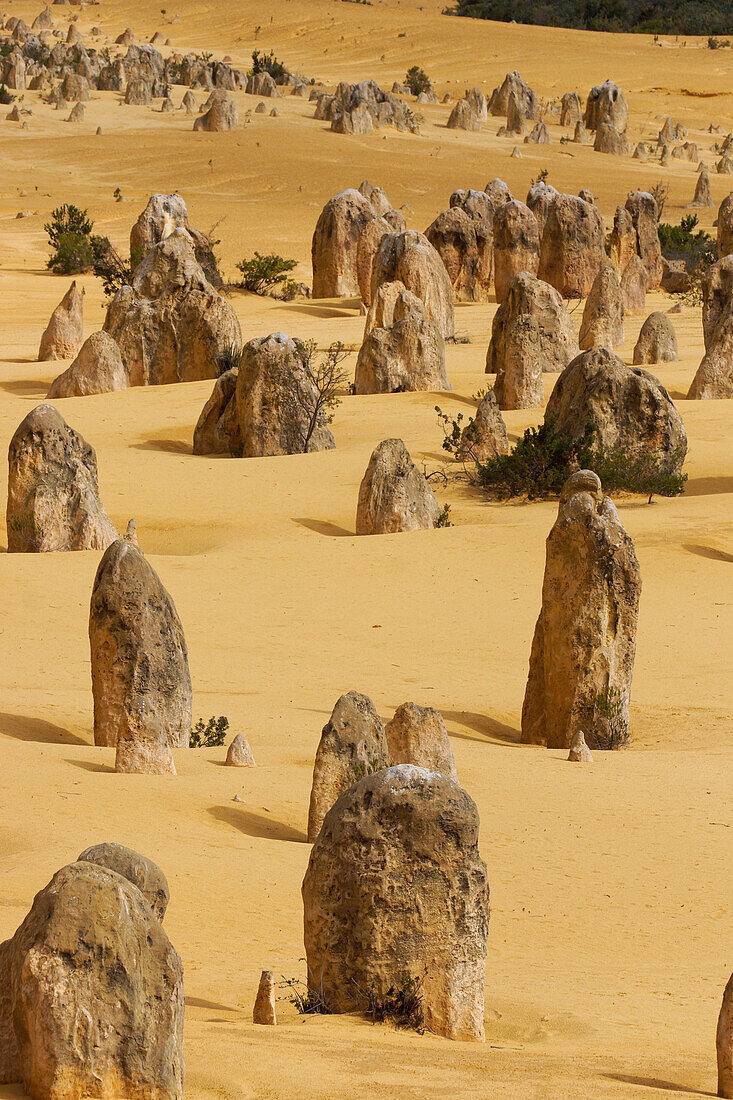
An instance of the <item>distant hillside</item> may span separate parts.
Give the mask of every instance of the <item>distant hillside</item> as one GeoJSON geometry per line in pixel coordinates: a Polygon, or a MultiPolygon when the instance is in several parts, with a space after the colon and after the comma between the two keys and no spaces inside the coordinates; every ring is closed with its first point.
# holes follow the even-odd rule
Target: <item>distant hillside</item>
{"type": "Polygon", "coordinates": [[[716,36],[733,33],[733,0],[639,0],[455,0],[455,5],[447,13],[463,16],[501,21],[592,30],[716,36]]]}

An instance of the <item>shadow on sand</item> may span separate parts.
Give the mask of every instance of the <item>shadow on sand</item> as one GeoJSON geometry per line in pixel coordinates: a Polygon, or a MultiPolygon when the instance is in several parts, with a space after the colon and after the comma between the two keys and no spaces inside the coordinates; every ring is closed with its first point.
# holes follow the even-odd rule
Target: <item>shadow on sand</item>
{"type": "Polygon", "coordinates": [[[733,563],[733,554],[708,546],[697,544],[683,544],[683,549],[692,554],[711,560],[728,563],[733,563]]]}
{"type": "Polygon", "coordinates": [[[614,1073],[604,1075],[605,1079],[636,1086],[643,1086],[658,1090],[700,1096],[715,1096],[716,1094],[656,1078],[614,1073]]]}
{"type": "Polygon", "coordinates": [[[455,724],[466,727],[474,732],[478,737],[462,731],[449,730],[450,736],[462,739],[500,743],[520,744],[520,731],[504,724],[486,715],[469,712],[442,710],[441,713],[448,724],[455,724]]]}
{"type": "Polygon", "coordinates": [[[306,834],[287,825],[250,810],[233,808],[228,806],[215,806],[208,809],[208,813],[215,819],[233,827],[250,836],[260,838],[295,843],[308,843],[306,834]]]}
{"type": "Polygon", "coordinates": [[[0,733],[23,741],[49,743],[63,743],[81,745],[89,744],[85,740],[71,733],[63,727],[54,724],[42,719],[6,713],[0,713],[0,733]]]}
{"type": "Polygon", "coordinates": [[[292,521],[298,525],[306,528],[319,534],[330,537],[356,537],[354,532],[327,521],[307,518],[296,518],[292,521]]]}

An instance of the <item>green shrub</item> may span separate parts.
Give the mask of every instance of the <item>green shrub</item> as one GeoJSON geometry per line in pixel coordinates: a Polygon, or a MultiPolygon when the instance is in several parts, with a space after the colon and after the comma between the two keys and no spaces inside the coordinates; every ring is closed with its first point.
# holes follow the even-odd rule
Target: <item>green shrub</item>
{"type": "Polygon", "coordinates": [[[13,102],[14,97],[3,82],[0,86],[0,104],[7,105],[13,102]]]}
{"type": "Polygon", "coordinates": [[[266,295],[275,287],[279,288],[282,294],[290,291],[290,285],[295,286],[294,282],[288,279],[288,275],[297,265],[297,261],[286,259],[276,254],[262,255],[255,250],[254,258],[242,260],[236,265],[243,277],[239,285],[244,289],[260,295],[266,295]]]}
{"type": "Polygon", "coordinates": [[[252,67],[250,71],[251,75],[257,75],[258,73],[267,72],[276,82],[288,75],[288,71],[286,67],[280,60],[276,58],[272,52],[265,53],[255,49],[252,54],[252,67]]]}
{"type": "Polygon", "coordinates": [[[108,238],[93,234],[93,222],[88,216],[86,210],[82,210],[71,204],[64,204],[52,212],[52,220],[44,226],[52,253],[46,265],[56,274],[69,275],[92,271],[96,262],[100,262],[111,247],[108,238]]]}
{"type": "Polygon", "coordinates": [[[413,95],[418,95],[422,92],[429,91],[431,87],[431,81],[423,69],[416,65],[412,65],[407,71],[404,82],[413,95]]]}
{"type": "MultiPolygon", "coordinates": [[[[497,500],[526,496],[528,500],[558,498],[566,480],[578,469],[588,469],[597,473],[606,492],[624,491],[648,496],[650,503],[654,495],[669,497],[683,494],[687,475],[674,473],[682,456],[678,453],[672,453],[660,462],[651,451],[635,457],[622,448],[605,449],[595,445],[596,428],[592,421],[588,421],[582,438],[578,442],[555,430],[553,418],[546,418],[541,426],[528,428],[509,454],[496,456],[485,463],[478,462],[468,473],[469,480],[497,500]]],[[[461,414],[453,421],[438,410],[444,432],[444,449],[460,459],[461,414]]]]}
{"type": "Polygon", "coordinates": [[[423,1035],[426,1029],[425,1002],[423,988],[424,976],[416,978],[404,973],[398,976],[397,982],[389,987],[386,994],[379,996],[372,990],[366,996],[366,1015],[373,1023],[384,1022],[391,1022],[399,1029],[412,1029],[423,1035]]]}
{"type": "Polygon", "coordinates": [[[447,528],[453,526],[450,520],[451,507],[450,504],[446,503],[436,521],[435,528],[447,528]]]}
{"type": "Polygon", "coordinates": [[[240,367],[243,353],[243,347],[235,343],[231,343],[216,359],[217,376],[219,377],[231,369],[240,367]]]}
{"type": "Polygon", "coordinates": [[[301,344],[301,359],[305,375],[312,384],[310,392],[299,386],[295,399],[306,414],[307,420],[304,430],[302,453],[308,453],[310,441],[321,416],[324,416],[328,423],[332,422],[334,409],[340,404],[342,392],[346,389],[348,381],[347,375],[342,365],[348,355],[341,342],[334,342],[320,358],[316,360],[317,344],[312,340],[301,344]]]}
{"type": "Polygon", "coordinates": [[[122,287],[131,283],[136,265],[132,256],[129,260],[125,260],[114,248],[107,239],[103,238],[108,246],[94,259],[92,267],[93,273],[101,279],[105,296],[110,297],[115,295],[122,287]]]}
{"type": "Polygon", "coordinates": [[[189,744],[190,748],[205,747],[216,747],[224,744],[229,726],[229,719],[222,715],[218,719],[213,716],[205,724],[202,718],[197,722],[190,735],[189,744]]]}
{"type": "Polygon", "coordinates": [[[698,222],[698,217],[695,213],[683,217],[679,225],[660,223],[658,227],[660,244],[663,256],[669,260],[683,260],[688,272],[692,272],[702,262],[707,266],[717,260],[717,246],[715,241],[708,233],[701,229],[695,232],[698,222]]]}
{"type": "Polygon", "coordinates": [[[443,10],[445,14],[520,23],[601,31],[632,31],[650,34],[676,34],[713,36],[730,33],[733,11],[731,0],[655,0],[654,4],[646,0],[452,0],[451,6],[443,10]]]}

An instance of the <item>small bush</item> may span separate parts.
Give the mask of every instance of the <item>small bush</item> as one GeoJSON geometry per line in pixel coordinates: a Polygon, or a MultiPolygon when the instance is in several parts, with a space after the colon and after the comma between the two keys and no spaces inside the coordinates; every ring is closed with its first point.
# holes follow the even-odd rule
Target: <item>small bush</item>
{"type": "Polygon", "coordinates": [[[533,185],[537,183],[546,183],[549,175],[549,169],[545,167],[546,168],[541,169],[536,178],[531,179],[531,184],[533,185]]]}
{"type": "Polygon", "coordinates": [[[412,65],[407,71],[404,82],[413,95],[418,95],[422,92],[426,92],[430,90],[431,86],[431,81],[423,69],[416,65],[412,65]]]}
{"type": "Polygon", "coordinates": [[[257,75],[258,73],[267,72],[276,82],[281,79],[287,76],[288,72],[287,68],[280,60],[276,58],[272,52],[265,53],[255,49],[252,54],[252,67],[250,71],[251,75],[257,75]]]}
{"type": "Polygon", "coordinates": [[[217,377],[221,377],[226,372],[231,369],[240,367],[243,353],[243,347],[232,342],[216,359],[217,377]]]}
{"type": "MultiPolygon", "coordinates": [[[[499,455],[484,463],[477,462],[475,472],[469,473],[469,480],[497,500],[525,496],[530,500],[558,497],[567,478],[578,469],[588,469],[597,473],[606,492],[623,491],[647,495],[650,503],[654,495],[669,497],[683,494],[687,475],[673,473],[681,458],[680,454],[672,453],[661,463],[651,452],[635,458],[619,447],[607,449],[594,445],[596,429],[592,421],[588,421],[582,438],[578,441],[555,431],[554,420],[550,418],[537,428],[528,428],[509,455],[499,455]]],[[[446,436],[447,449],[458,456],[455,446],[456,432],[460,438],[460,428],[458,420],[446,436]]]]}
{"type": "Polygon", "coordinates": [[[654,197],[657,213],[657,222],[661,220],[662,215],[670,190],[669,184],[663,180],[659,180],[654,186],[649,189],[649,193],[654,197]]]}
{"type": "Polygon", "coordinates": [[[509,455],[499,455],[484,464],[477,463],[476,481],[481,488],[500,499],[525,495],[531,500],[558,496],[567,478],[579,468],[592,468],[588,463],[594,431],[592,424],[588,424],[581,442],[575,442],[568,436],[556,433],[551,417],[537,428],[528,428],[509,455]]]}
{"type": "Polygon", "coordinates": [[[715,240],[703,230],[694,231],[698,225],[698,217],[695,213],[682,217],[681,223],[677,226],[660,222],[658,229],[662,255],[669,260],[683,260],[688,272],[692,272],[702,262],[707,266],[717,260],[717,246],[715,240]]]}
{"type": "Polygon", "coordinates": [[[597,694],[595,698],[595,711],[601,716],[608,731],[608,748],[613,749],[623,745],[627,735],[627,730],[623,715],[624,707],[624,700],[618,688],[608,686],[604,691],[597,694]]]}
{"type": "Polygon", "coordinates": [[[367,996],[366,1016],[374,1023],[390,1022],[400,1029],[412,1029],[423,1035],[426,1030],[425,1003],[423,989],[424,976],[415,979],[408,974],[401,974],[397,983],[391,986],[383,997],[377,997],[372,990],[367,996]]]}
{"type": "Polygon", "coordinates": [[[101,279],[105,296],[110,297],[115,295],[122,287],[131,283],[136,264],[132,255],[129,260],[125,260],[114,248],[107,239],[103,238],[108,246],[94,259],[92,267],[93,273],[101,279]]]}
{"type": "Polygon", "coordinates": [[[324,996],[321,983],[320,989],[311,988],[298,979],[290,979],[282,977],[282,984],[290,991],[287,999],[297,1010],[302,1015],[330,1014],[331,1010],[324,996]]]}
{"type": "Polygon", "coordinates": [[[191,732],[189,743],[189,748],[206,747],[216,747],[224,744],[229,727],[229,719],[222,715],[218,719],[213,716],[206,723],[200,718],[191,732]]]}
{"type": "Polygon", "coordinates": [[[0,104],[7,105],[13,102],[14,97],[3,82],[0,86],[0,104]]]}
{"type": "Polygon", "coordinates": [[[297,261],[286,259],[276,254],[262,255],[255,250],[254,258],[242,260],[236,265],[243,277],[239,285],[244,289],[260,295],[266,295],[276,287],[280,288],[281,292],[289,291],[290,285],[295,286],[292,280],[288,280],[288,275],[297,265],[297,261]]]}
{"type": "Polygon", "coordinates": [[[302,361],[305,374],[313,386],[313,391],[307,394],[302,387],[298,388],[297,399],[308,418],[303,441],[303,453],[307,453],[312,436],[320,417],[322,413],[330,424],[333,418],[333,411],[340,404],[342,391],[346,389],[348,381],[347,375],[342,365],[347,355],[343,345],[339,342],[332,343],[320,360],[316,360],[317,343],[312,340],[302,344],[302,361]]]}
{"type": "Polygon", "coordinates": [[[86,210],[82,210],[71,204],[64,204],[52,212],[52,220],[44,226],[52,253],[46,265],[56,274],[69,275],[92,271],[95,263],[100,260],[111,247],[108,238],[93,234],[93,222],[88,216],[86,210]]]}
{"type": "Polygon", "coordinates": [[[390,764],[381,762],[378,757],[373,757],[366,763],[362,762],[358,762],[352,765],[349,772],[349,779],[352,785],[356,783],[366,776],[371,775],[391,766],[390,764]]]}
{"type": "Polygon", "coordinates": [[[435,524],[435,528],[447,528],[453,526],[450,520],[451,506],[446,503],[443,508],[435,524]]]}

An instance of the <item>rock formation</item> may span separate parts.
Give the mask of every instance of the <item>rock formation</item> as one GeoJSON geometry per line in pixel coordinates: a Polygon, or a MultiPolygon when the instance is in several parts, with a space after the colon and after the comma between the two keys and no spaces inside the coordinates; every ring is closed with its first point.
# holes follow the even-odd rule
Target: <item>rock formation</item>
{"type": "Polygon", "coordinates": [[[209,281],[196,259],[194,243],[186,229],[178,227],[147,253],[135,270],[131,283],[118,291],[108,307],[104,328],[117,343],[131,386],[200,380],[217,376],[217,358],[232,346],[241,344],[241,330],[234,310],[209,281]]]}
{"type": "Polygon", "coordinates": [[[486,362],[486,372],[496,374],[494,390],[499,407],[505,409],[528,408],[541,405],[544,401],[542,373],[546,371],[562,371],[578,353],[578,345],[570,316],[560,296],[552,287],[526,272],[521,272],[512,279],[508,292],[494,317],[486,362]]]}
{"type": "Polygon", "coordinates": [[[451,112],[446,125],[448,129],[458,129],[477,132],[481,132],[481,123],[476,112],[467,99],[461,99],[456,102],[451,112]]]}
{"type": "Polygon", "coordinates": [[[603,223],[598,208],[573,195],[563,194],[556,199],[549,210],[541,242],[538,273],[539,277],[557,289],[563,298],[586,298],[605,259],[603,223]]]}
{"type": "Polygon", "coordinates": [[[628,107],[622,90],[610,80],[606,80],[604,83],[593,87],[588,95],[585,112],[585,125],[588,130],[597,130],[602,123],[607,120],[621,133],[626,131],[629,116],[628,107]]]}
{"type": "Polygon", "coordinates": [[[717,220],[717,234],[718,256],[722,259],[733,252],[733,190],[723,201],[719,208],[717,220]]]}
{"type": "Polygon", "coordinates": [[[500,412],[494,390],[490,389],[480,401],[475,417],[462,429],[458,457],[464,461],[472,460],[484,464],[496,456],[510,453],[506,427],[500,412]]]}
{"type": "Polygon", "coordinates": [[[41,339],[38,357],[40,361],[63,359],[73,359],[79,351],[83,338],[83,289],[79,289],[74,280],[60,303],[53,312],[41,339]]]}
{"type": "Polygon", "coordinates": [[[639,256],[633,255],[623,270],[620,281],[621,297],[625,314],[641,313],[645,310],[648,279],[648,274],[639,256]]]}
{"type": "Polygon", "coordinates": [[[419,706],[413,702],[406,702],[399,707],[385,729],[390,765],[410,764],[439,774],[457,783],[458,779],[454,757],[443,716],[435,708],[419,706]]]}
{"type": "Polygon", "coordinates": [[[309,980],[334,1012],[347,1012],[365,1006],[368,994],[380,1000],[401,980],[422,981],[425,1022],[430,1031],[453,1039],[480,1041],[484,1038],[484,976],[489,904],[486,869],[478,851],[478,813],[472,800],[456,782],[424,769],[402,764],[367,776],[344,793],[328,813],[313,848],[303,884],[304,934],[309,980]]]}
{"type": "Polygon", "coordinates": [[[546,419],[553,419],[558,434],[565,434],[576,440],[583,438],[589,419],[595,424],[594,444],[606,450],[619,449],[631,460],[647,460],[651,457],[663,468],[676,474],[681,470],[687,450],[687,439],[682,419],[665,389],[652,375],[637,367],[628,367],[607,348],[597,347],[578,355],[558,378],[546,408],[546,419]]]}
{"type": "Polygon", "coordinates": [[[658,232],[658,213],[655,200],[649,192],[637,191],[629,195],[626,201],[625,208],[631,217],[637,239],[637,251],[647,271],[649,292],[655,290],[660,286],[662,274],[662,258],[658,232]]]}
{"type": "Polygon", "coordinates": [[[472,217],[460,206],[453,206],[437,217],[425,232],[425,236],[441,257],[447,271],[456,301],[479,302],[489,300],[491,290],[493,239],[492,227],[487,219],[472,217]]]}
{"type": "MultiPolygon", "coordinates": [[[[436,326],[444,339],[454,336],[455,327],[452,285],[444,264],[437,252],[424,235],[415,231],[406,231],[401,233],[391,233],[383,238],[374,259],[372,279],[372,298],[373,302],[380,286],[385,283],[398,281],[423,302],[427,316],[436,326]]],[[[370,330],[368,321],[365,336],[370,330]]]]}
{"type": "Polygon", "coordinates": [[[673,324],[665,313],[653,312],[645,321],[642,327],[633,352],[633,364],[638,365],[646,365],[661,362],[671,362],[679,360],[676,335],[673,324]]]}
{"type": "Polygon", "coordinates": [[[323,728],[315,759],[308,822],[308,841],[313,842],[318,837],[325,817],[340,795],[370,770],[386,767],[388,763],[388,750],[384,726],[368,696],[352,691],[339,698],[328,722],[323,728]]]}
{"type": "Polygon", "coordinates": [[[324,410],[319,406],[319,394],[309,368],[310,350],[300,341],[293,340],[284,333],[277,333],[253,340],[244,345],[235,389],[235,407],[241,435],[242,456],[246,458],[294,454],[333,449],[335,442],[329,428],[324,410]]]}
{"type": "Polygon", "coordinates": [[[520,105],[525,118],[532,120],[538,119],[539,107],[537,98],[533,90],[527,86],[518,71],[507,73],[502,84],[493,91],[488,104],[488,112],[495,116],[506,116],[510,95],[514,93],[520,105]]]}
{"type": "Polygon", "coordinates": [[[106,332],[98,332],[93,334],[85,341],[72,365],[54,380],[47,394],[47,400],[69,397],[84,396],[127,389],[127,376],[118,346],[112,337],[106,332]]]}
{"type": "Polygon", "coordinates": [[[186,642],[175,604],[150,564],[132,542],[121,538],[107,549],[98,568],[91,597],[89,629],[94,717],[94,744],[118,747],[117,770],[175,772],[170,747],[188,746],[191,731],[192,695],[186,642]]]}
{"type": "Polygon", "coordinates": [[[423,302],[399,283],[386,283],[379,287],[372,311],[381,324],[371,328],[363,342],[357,358],[354,380],[354,393],[359,394],[388,393],[423,390],[445,390],[450,388],[446,377],[444,341],[436,325],[428,318],[423,302]]]}
{"type": "Polygon", "coordinates": [[[702,316],[703,334],[706,352],[687,394],[687,400],[733,398],[733,256],[724,256],[708,268],[702,279],[702,316]]]}
{"type": "Polygon", "coordinates": [[[526,205],[532,212],[537,219],[540,241],[543,233],[549,210],[554,202],[558,197],[558,192],[554,187],[538,180],[530,187],[527,197],[526,205]]]}
{"type": "Polygon", "coordinates": [[[604,153],[619,156],[629,155],[629,146],[625,134],[621,133],[607,119],[598,126],[594,143],[594,150],[604,153]]]}
{"type": "Polygon", "coordinates": [[[548,537],[541,610],[535,629],[522,716],[522,742],[569,749],[579,729],[584,731],[590,748],[618,749],[629,742],[629,699],[634,663],[641,579],[633,542],[622,525],[613,502],[603,494],[600,479],[591,471],[578,471],[567,480],[561,495],[557,519],[548,537]]]}
{"type": "Polygon", "coordinates": [[[227,766],[242,767],[252,767],[256,766],[253,754],[249,744],[242,734],[237,734],[229,745],[225,762],[227,766]]]}
{"type": "Polygon", "coordinates": [[[162,922],[170,899],[170,893],[167,880],[162,870],[150,859],[134,851],[119,844],[108,842],[92,846],[84,850],[77,858],[77,862],[88,862],[110,869],[129,881],[139,890],[146,899],[157,919],[162,922]]]}
{"type": "Polygon", "coordinates": [[[377,217],[370,201],[356,189],[348,189],[336,195],[326,203],[317,222],[312,242],[313,298],[351,297],[359,295],[357,252],[360,237],[367,224],[377,217]]]}
{"type": "Polygon", "coordinates": [[[507,295],[511,281],[519,272],[527,272],[535,276],[538,270],[540,249],[540,239],[537,219],[525,204],[517,200],[510,200],[499,206],[494,215],[494,273],[496,300],[501,303],[507,295]]]}
{"type": "Polygon", "coordinates": [[[708,170],[704,167],[699,174],[693,199],[689,206],[694,207],[701,207],[705,208],[714,206],[711,192],[711,188],[708,170]]]}
{"type": "Polygon", "coordinates": [[[262,970],[253,1011],[253,1023],[263,1025],[275,1026],[277,1022],[275,1004],[274,983],[274,973],[270,970],[262,970]]]}
{"type": "Polygon", "coordinates": [[[239,123],[237,108],[231,96],[223,89],[216,89],[211,95],[207,109],[195,120],[193,127],[194,131],[221,132],[235,130],[239,123]]]}
{"type": "Polygon", "coordinates": [[[582,729],[578,729],[571,740],[569,752],[568,760],[572,762],[584,762],[588,763],[592,762],[592,754],[586,742],[582,729]]]}
{"type": "Polygon", "coordinates": [[[733,1097],[733,974],[725,989],[717,1026],[716,1037],[717,1066],[718,1070],[718,1085],[717,1096],[729,1100],[733,1097]]]}
{"type": "Polygon", "coordinates": [[[194,455],[225,454],[241,456],[243,447],[235,397],[239,367],[234,367],[224,372],[217,378],[211,395],[204,407],[195,426],[193,440],[193,451],[194,455]]]}
{"type": "Polygon", "coordinates": [[[10,442],[7,513],[8,552],[30,553],[83,550],[103,550],[118,537],[100,500],[96,456],[92,447],[70,427],[51,405],[43,404],[32,410],[19,425],[10,442]]]}
{"type": "Polygon", "coordinates": [[[146,1096],[162,1100],[183,1100],[183,967],[159,920],[138,887],[117,871],[85,860],[63,867],[34,899],[32,908],[14,936],[0,945],[0,1081],[19,1084],[35,1100],[58,1100],[65,1097],[118,1097],[133,1100],[146,1096]]]}
{"type": "Polygon", "coordinates": [[[424,475],[419,472],[401,439],[387,439],[378,445],[373,452],[360,487],[356,519],[356,535],[386,534],[434,528],[441,514],[441,510],[424,475]]]}
{"type": "Polygon", "coordinates": [[[580,99],[577,93],[573,92],[567,92],[562,95],[561,108],[560,125],[564,127],[574,127],[578,122],[582,120],[582,109],[580,99]]]}
{"type": "Polygon", "coordinates": [[[610,263],[604,263],[596,277],[586,301],[579,334],[579,346],[583,351],[596,346],[612,348],[622,343],[624,338],[624,309],[620,284],[614,268],[610,263]]]}

